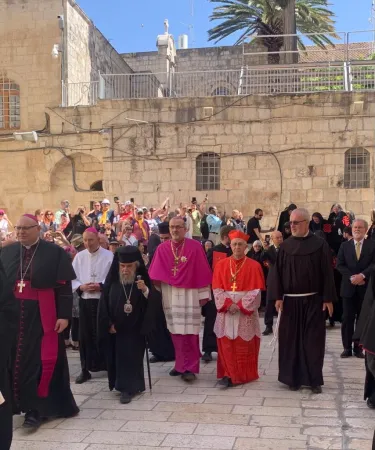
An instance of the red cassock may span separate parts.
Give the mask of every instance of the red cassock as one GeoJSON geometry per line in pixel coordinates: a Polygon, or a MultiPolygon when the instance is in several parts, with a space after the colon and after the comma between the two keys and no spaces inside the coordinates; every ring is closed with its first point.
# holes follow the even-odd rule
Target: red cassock
{"type": "Polygon", "coordinates": [[[260,291],[265,289],[265,282],[262,268],[259,263],[246,257],[240,260],[236,260],[231,257],[218,262],[215,268],[212,286],[218,313],[215,325],[215,332],[217,336],[218,348],[217,378],[229,377],[233,384],[242,384],[258,379],[258,361],[260,342],[260,329],[258,311],[260,304],[260,291]],[[233,315],[229,313],[229,308],[234,303],[238,305],[240,311],[233,315]],[[232,282],[232,274],[237,272],[236,281],[232,282]]]}

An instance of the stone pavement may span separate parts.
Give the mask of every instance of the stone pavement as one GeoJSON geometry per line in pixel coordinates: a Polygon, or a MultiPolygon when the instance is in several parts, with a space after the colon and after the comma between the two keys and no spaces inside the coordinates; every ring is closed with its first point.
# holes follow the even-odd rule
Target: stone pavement
{"type": "MultiPolygon", "coordinates": [[[[262,339],[260,359],[260,379],[256,382],[224,391],[216,387],[215,362],[202,364],[200,377],[193,385],[188,385],[181,380],[167,376],[172,364],[157,363],[152,365],[153,392],[140,395],[129,405],[120,405],[118,394],[109,392],[104,374],[80,386],[71,384],[82,413],[77,418],[51,421],[32,435],[20,428],[22,418],[16,417],[13,450],[148,450],[159,448],[164,450],[233,449],[241,450],[334,449],[370,450],[375,422],[375,412],[367,408],[363,399],[364,361],[356,358],[342,360],[338,357],[341,351],[340,332],[337,328],[328,330],[327,349],[324,371],[326,384],[322,395],[312,395],[310,391],[292,392],[277,382],[277,350],[274,354],[268,344],[272,337],[262,339]]],[[[69,352],[72,380],[79,371],[79,357],[77,353],[69,352]]]]}

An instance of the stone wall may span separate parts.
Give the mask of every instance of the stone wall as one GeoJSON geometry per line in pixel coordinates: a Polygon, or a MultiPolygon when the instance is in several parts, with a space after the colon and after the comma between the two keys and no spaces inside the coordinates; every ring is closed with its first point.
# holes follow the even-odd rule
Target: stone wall
{"type": "MultiPolygon", "coordinates": [[[[245,53],[243,46],[232,46],[184,49],[177,50],[176,63],[176,71],[181,72],[217,70],[222,70],[239,69],[243,66],[262,65],[267,64],[267,55],[263,54],[257,55],[256,52],[266,52],[266,49],[258,39],[251,44],[245,45],[245,53]]],[[[151,52],[128,53],[121,55],[134,72],[140,72],[149,71],[154,73],[163,72],[167,69],[162,56],[157,51],[151,52]]]]}
{"type": "Polygon", "coordinates": [[[62,0],[16,0],[12,1],[6,0],[0,0],[0,78],[3,76],[12,80],[20,86],[21,126],[21,130],[39,130],[45,127],[45,118],[46,106],[58,106],[61,101],[61,71],[60,60],[51,58],[51,52],[54,45],[61,43],[61,32],[58,25],[57,16],[63,14],[62,0]]]}
{"type": "Polygon", "coordinates": [[[132,71],[128,65],[112,46],[109,42],[79,7],[74,0],[66,0],[66,24],[67,68],[66,80],[70,83],[86,82],[94,80],[98,80],[98,73],[111,74],[131,73],[132,71]]]}
{"type": "Polygon", "coordinates": [[[117,195],[124,199],[134,197],[139,205],[158,205],[169,195],[173,207],[195,196],[202,201],[207,191],[196,191],[196,158],[200,153],[213,152],[221,156],[220,190],[207,192],[211,202],[225,212],[238,207],[248,218],[258,206],[265,210],[264,226],[273,225],[279,212],[291,202],[308,208],[310,212],[319,211],[327,218],[332,204],[338,201],[344,208],[353,210],[359,216],[368,217],[374,203],[373,116],[375,112],[375,93],[343,93],[331,94],[323,93],[310,95],[247,97],[230,107],[235,98],[169,99],[156,99],[101,102],[94,115],[84,116],[84,108],[60,110],[73,123],[79,116],[81,126],[86,127],[97,119],[113,128],[113,137],[108,138],[108,149],[103,152],[104,186],[107,197],[117,195]],[[345,151],[354,147],[363,147],[370,152],[370,187],[366,189],[343,189],[345,151]],[[135,125],[119,118],[120,111],[133,111],[130,118],[149,122],[135,125]],[[203,109],[211,106],[214,116],[203,120],[203,109]],[[353,108],[354,102],[363,102],[363,111],[353,108]]]}

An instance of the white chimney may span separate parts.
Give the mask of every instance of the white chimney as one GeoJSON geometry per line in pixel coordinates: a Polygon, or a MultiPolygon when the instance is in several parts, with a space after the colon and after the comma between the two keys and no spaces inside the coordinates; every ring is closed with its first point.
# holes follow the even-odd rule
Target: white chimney
{"type": "Polygon", "coordinates": [[[178,45],[179,49],[188,49],[188,36],[187,34],[183,34],[178,37],[178,45]]]}

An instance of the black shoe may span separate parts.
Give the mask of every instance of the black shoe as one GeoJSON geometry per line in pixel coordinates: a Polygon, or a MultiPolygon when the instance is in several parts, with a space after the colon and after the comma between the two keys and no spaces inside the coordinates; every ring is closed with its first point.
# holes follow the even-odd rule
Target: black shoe
{"type": "Polygon", "coordinates": [[[367,406],[371,409],[375,409],[375,403],[369,398],[368,397],[366,404],[367,402],[367,406]]]}
{"type": "Polygon", "coordinates": [[[132,398],[132,397],[129,393],[125,392],[121,392],[120,399],[120,403],[123,404],[129,404],[131,402],[132,398]]]}
{"type": "Polygon", "coordinates": [[[223,377],[218,383],[219,386],[222,387],[226,388],[233,387],[233,384],[230,378],[228,377],[223,377]]]}
{"type": "Polygon", "coordinates": [[[38,412],[36,411],[30,411],[25,414],[25,419],[23,424],[23,428],[34,429],[34,430],[38,429],[41,425],[42,424],[42,420],[38,412]]]}
{"type": "Polygon", "coordinates": [[[156,363],[161,361],[155,356],[151,356],[149,360],[150,363],[156,363]]]}
{"type": "Polygon", "coordinates": [[[78,376],[75,381],[76,384],[82,384],[91,379],[91,375],[89,371],[85,370],[82,370],[82,371],[78,376]]]}
{"type": "Polygon", "coordinates": [[[365,359],[365,356],[362,350],[363,349],[358,348],[354,348],[353,353],[354,356],[361,359],[365,359]]]}
{"type": "Polygon", "coordinates": [[[352,357],[352,350],[350,349],[346,349],[341,353],[340,358],[347,358],[352,357]]]}
{"type": "Polygon", "coordinates": [[[177,370],[173,368],[169,373],[170,376],[174,377],[182,375],[183,374],[177,371],[177,370]]]}
{"type": "Polygon", "coordinates": [[[300,386],[289,386],[289,390],[293,391],[297,391],[302,387],[300,386]]]}
{"type": "Polygon", "coordinates": [[[329,322],[329,326],[332,327],[330,328],[335,327],[335,321],[330,319],[329,322]]]}
{"type": "Polygon", "coordinates": [[[311,388],[313,394],[321,394],[322,392],[322,387],[320,386],[315,386],[311,388]]]}
{"type": "Polygon", "coordinates": [[[273,334],[273,328],[269,326],[267,326],[263,332],[262,334],[263,336],[267,336],[273,334]]]}
{"type": "Polygon", "coordinates": [[[206,362],[211,362],[213,360],[211,352],[205,352],[201,359],[206,362]]]}
{"type": "Polygon", "coordinates": [[[195,380],[196,378],[195,374],[191,372],[187,372],[189,371],[186,372],[182,374],[182,379],[187,382],[191,382],[195,380]]]}

